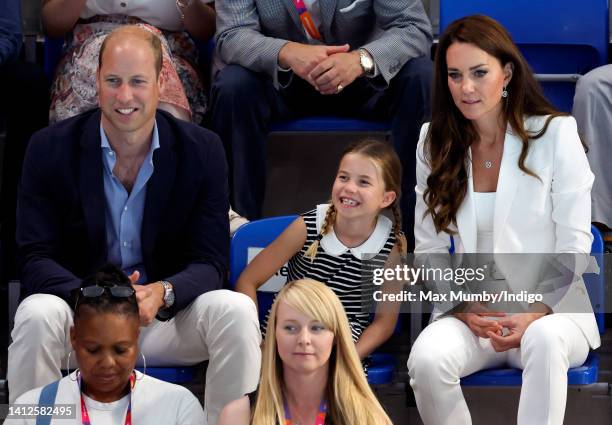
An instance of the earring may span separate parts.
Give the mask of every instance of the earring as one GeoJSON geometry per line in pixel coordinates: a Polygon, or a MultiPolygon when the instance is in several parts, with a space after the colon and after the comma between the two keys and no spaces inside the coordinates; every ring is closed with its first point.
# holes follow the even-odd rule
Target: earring
{"type": "Polygon", "coordinates": [[[74,371],[78,372],[75,375],[75,379],[72,379],[72,377],[70,377],[70,361],[71,355],[74,350],[71,350],[68,355],[67,360],[67,375],[68,375],[70,380],[74,381],[74,382],[78,380],[78,373],[79,369],[78,368],[74,371]]]}
{"type": "Polygon", "coordinates": [[[146,374],[146,359],[144,354],[141,350],[141,354],[143,362],[143,368],[142,377],[139,379],[136,380],[142,380],[146,374]]]}
{"type": "Polygon", "coordinates": [[[503,90],[501,95],[502,95],[503,98],[507,98],[508,96],[507,86],[504,86],[503,90]]]}

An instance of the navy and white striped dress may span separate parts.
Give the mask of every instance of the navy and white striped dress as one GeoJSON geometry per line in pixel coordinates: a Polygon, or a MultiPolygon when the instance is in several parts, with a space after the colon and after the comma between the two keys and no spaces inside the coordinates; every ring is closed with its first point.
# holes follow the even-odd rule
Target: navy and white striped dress
{"type": "Polygon", "coordinates": [[[307,278],[313,279],[324,283],[333,290],[342,303],[347,314],[351,328],[354,341],[358,340],[364,330],[370,324],[371,294],[373,268],[383,267],[396,241],[391,220],[383,215],[379,215],[375,229],[370,237],[360,246],[353,248],[345,247],[336,236],[332,228],[320,241],[315,259],[305,258],[304,254],[319,234],[324,221],[329,204],[321,204],[315,209],[302,214],[307,230],[307,239],[303,248],[288,261],[288,281],[307,278]]]}

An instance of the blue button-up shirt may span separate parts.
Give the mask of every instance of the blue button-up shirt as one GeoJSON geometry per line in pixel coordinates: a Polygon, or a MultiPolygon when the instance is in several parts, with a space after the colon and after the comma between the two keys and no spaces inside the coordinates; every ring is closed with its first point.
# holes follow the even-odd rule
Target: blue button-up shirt
{"type": "Polygon", "coordinates": [[[102,156],[104,167],[103,177],[105,197],[107,206],[105,216],[108,258],[108,262],[118,266],[129,276],[133,271],[138,270],[140,274],[139,283],[146,283],[147,279],[142,257],[141,234],[147,188],[146,185],[154,170],[153,159],[153,151],[159,147],[159,137],[156,122],[153,129],[152,141],[150,149],[140,168],[134,185],[130,194],[113,172],[116,162],[116,154],[111,147],[101,124],[100,129],[102,156]]]}

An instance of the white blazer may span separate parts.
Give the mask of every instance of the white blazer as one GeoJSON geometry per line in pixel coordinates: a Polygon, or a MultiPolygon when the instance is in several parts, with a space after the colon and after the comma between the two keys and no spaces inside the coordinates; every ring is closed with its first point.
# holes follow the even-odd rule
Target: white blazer
{"type": "MultiPolygon", "coordinates": [[[[593,237],[590,230],[591,208],[590,192],[594,179],[578,135],[576,123],[574,117],[557,117],[552,119],[546,132],[542,137],[531,141],[525,166],[539,176],[541,181],[523,172],[517,165],[522,143],[509,126],[506,132],[497,188],[494,214],[493,253],[566,253],[589,254],[593,237]]],[[[423,198],[430,169],[424,154],[424,143],[429,123],[425,123],[421,130],[417,151],[416,177],[415,240],[415,254],[448,252],[451,237],[445,233],[437,234],[430,214],[422,218],[427,208],[423,198]]],[[[566,315],[576,322],[593,348],[600,346],[600,338],[593,313],[576,313],[576,311],[592,311],[584,283],[580,280],[571,286],[563,300],[550,308],[555,312],[572,311],[566,315]]],[[[477,248],[477,233],[472,168],[468,161],[468,191],[457,213],[457,233],[453,236],[456,253],[475,253],[477,248]]],[[[512,269],[513,275],[519,278],[521,289],[535,288],[539,283],[536,278],[537,273],[529,273],[532,268],[522,264],[518,271],[515,263],[512,269]]],[[[544,126],[546,116],[529,117],[525,121],[526,130],[537,132],[544,126]]],[[[504,266],[496,258],[497,265],[503,273],[504,266]]]]}

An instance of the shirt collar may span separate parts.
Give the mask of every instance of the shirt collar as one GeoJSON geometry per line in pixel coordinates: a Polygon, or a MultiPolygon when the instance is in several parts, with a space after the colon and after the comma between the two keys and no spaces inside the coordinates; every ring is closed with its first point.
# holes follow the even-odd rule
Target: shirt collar
{"type": "MultiPolygon", "coordinates": [[[[156,121],[155,119],[153,130],[151,143],[151,147],[149,153],[153,152],[155,150],[160,147],[158,130],[156,121]]],[[[100,123],[100,127],[101,147],[103,149],[108,149],[114,152],[111,146],[103,128],[102,123],[100,123]]]]}
{"type": "MultiPolygon", "coordinates": [[[[334,231],[333,226],[327,234],[322,237],[320,244],[326,253],[338,257],[348,251],[356,258],[360,260],[368,260],[374,258],[381,250],[384,246],[389,236],[392,226],[392,221],[384,215],[379,215],[374,230],[367,240],[357,247],[350,248],[346,246],[339,240],[334,231]]],[[[317,232],[320,233],[328,209],[331,204],[321,204],[317,206],[317,215],[316,220],[317,232]]]]}

